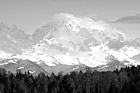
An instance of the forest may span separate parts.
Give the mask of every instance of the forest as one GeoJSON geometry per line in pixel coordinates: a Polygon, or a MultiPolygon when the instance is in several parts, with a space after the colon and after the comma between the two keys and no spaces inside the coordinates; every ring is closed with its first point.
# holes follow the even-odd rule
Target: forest
{"type": "Polygon", "coordinates": [[[1,68],[0,71],[0,93],[140,93],[140,66],[135,67],[134,66],[130,67],[123,68],[120,70],[116,70],[112,72],[110,71],[103,72],[93,71],[89,68],[86,69],[86,72],[81,72],[83,71],[77,72],[73,71],[73,72],[63,75],[61,72],[57,75],[56,76],[53,72],[50,76],[43,74],[45,73],[41,73],[36,76],[33,76],[29,71],[24,73],[23,74],[21,70],[17,70],[16,73],[16,74],[1,68]]]}

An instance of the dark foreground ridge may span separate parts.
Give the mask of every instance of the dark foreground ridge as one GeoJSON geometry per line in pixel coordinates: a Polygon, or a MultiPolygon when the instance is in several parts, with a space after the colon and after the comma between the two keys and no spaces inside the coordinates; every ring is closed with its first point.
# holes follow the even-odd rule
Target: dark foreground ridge
{"type": "Polygon", "coordinates": [[[29,71],[24,73],[21,72],[21,70],[17,70],[16,74],[14,74],[8,71],[8,72],[4,69],[0,69],[0,93],[140,93],[140,66],[135,67],[133,66],[131,67],[123,68],[120,70],[110,71],[104,72],[92,71],[89,69],[86,70],[86,72],[81,72],[83,71],[77,72],[74,71],[69,74],[62,75],[64,74],[60,73],[57,75],[56,76],[53,72],[50,76],[48,76],[43,73],[38,74],[38,76],[33,76],[29,71]]]}

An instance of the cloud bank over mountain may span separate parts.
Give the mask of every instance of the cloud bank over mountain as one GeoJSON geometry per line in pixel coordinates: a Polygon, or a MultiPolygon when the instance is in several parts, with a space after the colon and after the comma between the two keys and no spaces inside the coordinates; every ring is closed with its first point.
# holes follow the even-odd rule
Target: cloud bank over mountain
{"type": "Polygon", "coordinates": [[[0,50],[2,50],[6,52],[13,53],[13,54],[22,53],[24,49],[25,49],[31,46],[30,37],[30,36],[25,33],[23,33],[25,32],[21,30],[16,27],[16,25],[11,26],[13,27],[8,27],[6,24],[2,23],[0,23],[0,50]]]}
{"type": "Polygon", "coordinates": [[[140,14],[135,15],[131,16],[127,16],[120,18],[119,18],[116,20],[112,21],[112,23],[121,23],[134,24],[140,24],[140,14]]]}

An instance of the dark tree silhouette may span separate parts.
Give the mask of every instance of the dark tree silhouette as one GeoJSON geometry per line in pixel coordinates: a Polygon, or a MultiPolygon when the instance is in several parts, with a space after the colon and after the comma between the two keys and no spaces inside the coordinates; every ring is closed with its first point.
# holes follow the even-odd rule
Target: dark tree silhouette
{"type": "Polygon", "coordinates": [[[76,72],[74,71],[68,74],[63,75],[63,73],[58,73],[60,74],[56,75],[53,73],[49,76],[47,76],[43,73],[38,74],[38,76],[33,76],[29,71],[24,73],[23,74],[21,70],[17,70],[15,75],[12,73],[3,69],[0,69],[0,93],[140,93],[140,66],[135,67],[134,66],[130,67],[123,68],[120,70],[116,70],[112,72],[110,71],[103,72],[93,71],[89,68],[86,69],[86,72],[81,72],[83,71],[76,72]]]}

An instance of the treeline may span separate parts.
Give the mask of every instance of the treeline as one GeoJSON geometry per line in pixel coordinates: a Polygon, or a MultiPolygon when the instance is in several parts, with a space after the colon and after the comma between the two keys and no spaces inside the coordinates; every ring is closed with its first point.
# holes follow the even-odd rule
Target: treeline
{"type": "Polygon", "coordinates": [[[121,69],[120,71],[116,70],[112,72],[108,71],[109,72],[104,72],[92,71],[88,68],[86,72],[83,73],[82,71],[78,72],[72,72],[69,74],[65,74],[64,76],[61,72],[57,75],[56,76],[53,72],[50,76],[46,76],[44,73],[40,73],[38,76],[34,76],[28,72],[22,73],[19,69],[16,74],[14,74],[3,69],[0,69],[0,93],[140,93],[140,66],[137,67],[129,67],[121,69]]]}

